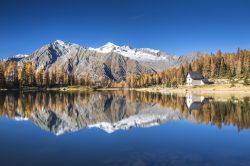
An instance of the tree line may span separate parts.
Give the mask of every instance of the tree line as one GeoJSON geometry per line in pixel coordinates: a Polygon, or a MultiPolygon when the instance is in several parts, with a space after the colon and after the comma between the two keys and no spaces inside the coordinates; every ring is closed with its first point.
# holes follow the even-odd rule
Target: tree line
{"type": "Polygon", "coordinates": [[[36,71],[34,66],[31,62],[27,62],[22,65],[22,67],[18,67],[17,62],[15,61],[7,61],[3,62],[0,62],[0,89],[7,88],[7,89],[31,87],[37,87],[46,88],[62,86],[75,85],[82,84],[80,85],[85,85],[89,86],[94,84],[90,81],[90,77],[89,75],[85,76],[78,80],[73,74],[70,74],[62,67],[59,69],[53,66],[51,70],[46,69],[46,71],[39,67],[36,71]]]}
{"type": "Polygon", "coordinates": [[[183,64],[178,67],[167,69],[161,72],[154,74],[132,75],[128,76],[126,80],[119,82],[102,78],[98,81],[94,82],[88,74],[84,76],[80,77],[68,73],[63,67],[59,68],[54,67],[53,66],[51,70],[39,68],[35,70],[34,66],[31,62],[27,62],[23,64],[21,68],[17,66],[17,62],[13,61],[8,61],[0,62],[0,88],[11,88],[34,87],[50,87],[74,85],[94,86],[109,87],[116,87],[120,88],[127,87],[133,88],[142,87],[146,87],[156,85],[163,85],[168,87],[172,87],[185,84],[185,79],[188,71],[198,71],[202,73],[205,77],[210,79],[221,78],[225,78],[230,80],[239,79],[244,80],[244,84],[248,84],[250,68],[250,50],[243,49],[239,49],[234,53],[222,53],[220,50],[213,54],[205,54],[200,56],[195,60],[190,63],[183,64]]]}

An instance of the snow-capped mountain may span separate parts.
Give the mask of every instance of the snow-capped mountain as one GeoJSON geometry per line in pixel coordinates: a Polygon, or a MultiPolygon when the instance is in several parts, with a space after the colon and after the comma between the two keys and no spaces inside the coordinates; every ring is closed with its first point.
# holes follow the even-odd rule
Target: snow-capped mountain
{"type": "Polygon", "coordinates": [[[147,73],[155,73],[161,71],[170,67],[174,67],[179,65],[183,63],[189,62],[198,57],[192,55],[191,59],[189,56],[179,56],[171,55],[156,49],[144,48],[133,48],[129,46],[119,46],[109,42],[102,46],[97,48],[87,47],[83,47],[77,44],[65,42],[61,40],[57,40],[53,42],[42,47],[38,49],[30,55],[18,55],[7,60],[17,60],[19,67],[25,62],[30,61],[34,64],[36,69],[40,68],[46,69],[50,69],[54,67],[59,68],[63,67],[67,72],[72,73],[79,76],[83,76],[89,74],[92,80],[98,81],[103,78],[118,81],[124,80],[130,75],[139,75],[147,73]]]}
{"type": "Polygon", "coordinates": [[[115,52],[110,52],[104,53],[96,51],[90,48],[86,48],[81,46],[77,44],[67,43],[60,40],[57,40],[54,42],[46,45],[37,50],[29,56],[19,61],[19,67],[25,62],[30,61],[34,64],[36,69],[40,68],[46,69],[57,68],[59,69],[63,67],[67,72],[72,73],[78,76],[86,76],[87,74],[91,77],[92,81],[98,81],[103,78],[117,81],[125,80],[129,75],[140,75],[146,73],[155,73],[154,69],[143,64],[133,59],[124,56],[115,52]]]}
{"type": "Polygon", "coordinates": [[[147,48],[132,48],[128,46],[118,46],[110,42],[109,42],[104,45],[98,48],[89,48],[98,52],[103,53],[115,52],[129,58],[134,59],[140,61],[160,61],[169,60],[169,57],[174,57],[174,56],[160,51],[160,50],[153,49],[147,48]]]}

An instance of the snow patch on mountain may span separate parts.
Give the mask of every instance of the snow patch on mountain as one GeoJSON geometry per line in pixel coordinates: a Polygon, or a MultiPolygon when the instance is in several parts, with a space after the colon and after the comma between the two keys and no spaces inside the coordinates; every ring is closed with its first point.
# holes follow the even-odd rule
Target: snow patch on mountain
{"type": "Polygon", "coordinates": [[[73,47],[71,46],[76,47],[82,47],[79,45],[74,43],[66,42],[61,40],[57,40],[53,42],[52,45],[60,47],[63,47],[65,49],[70,49],[70,47],[73,47]]]}
{"type": "Polygon", "coordinates": [[[91,47],[88,49],[93,50],[102,53],[106,53],[113,52],[117,53],[129,58],[141,61],[154,61],[169,60],[169,54],[162,52],[159,50],[147,48],[132,48],[128,46],[119,46],[114,44],[110,42],[109,42],[104,45],[98,48],[91,48],[91,47]]]}
{"type": "Polygon", "coordinates": [[[29,56],[30,55],[24,54],[18,54],[13,57],[18,58],[25,58],[29,56]]]}
{"type": "Polygon", "coordinates": [[[6,61],[10,60],[19,61],[22,59],[29,57],[31,55],[25,54],[17,54],[17,55],[2,59],[0,61],[6,61]]]}
{"type": "Polygon", "coordinates": [[[109,42],[104,45],[98,48],[93,48],[91,47],[88,49],[92,50],[102,53],[108,53],[113,51],[119,48],[120,47],[110,42],[109,42]]]}

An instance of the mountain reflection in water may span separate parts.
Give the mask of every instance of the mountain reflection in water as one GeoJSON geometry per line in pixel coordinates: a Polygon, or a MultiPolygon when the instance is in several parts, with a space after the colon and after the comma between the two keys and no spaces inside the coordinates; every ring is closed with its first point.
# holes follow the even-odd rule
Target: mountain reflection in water
{"type": "Polygon", "coordinates": [[[131,91],[98,91],[96,92],[80,92],[76,93],[58,92],[1,92],[0,101],[0,116],[11,118],[17,120],[29,120],[41,128],[58,135],[68,132],[72,132],[77,131],[83,128],[90,128],[95,127],[100,128],[109,133],[113,132],[120,129],[127,129],[135,127],[149,127],[177,120],[185,120],[197,123],[215,125],[220,128],[224,125],[231,125],[236,126],[239,130],[249,128],[250,126],[250,109],[249,96],[241,100],[232,99],[225,101],[219,101],[189,94],[185,97],[180,97],[176,95],[166,95],[155,93],[150,93],[131,91]]]}

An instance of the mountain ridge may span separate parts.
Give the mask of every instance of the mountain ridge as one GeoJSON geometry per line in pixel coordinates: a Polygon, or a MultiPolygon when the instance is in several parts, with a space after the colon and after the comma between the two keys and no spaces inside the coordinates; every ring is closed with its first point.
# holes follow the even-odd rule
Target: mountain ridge
{"type": "Polygon", "coordinates": [[[102,46],[97,48],[88,47],[84,47],[78,44],[67,42],[61,40],[57,40],[53,42],[48,44],[47,44],[36,50],[30,55],[19,56],[10,58],[9,60],[14,60],[18,62],[18,66],[22,66],[26,62],[31,61],[34,65],[36,69],[41,68],[45,70],[47,69],[51,70],[53,68],[63,68],[69,73],[71,73],[80,77],[90,75],[91,79],[95,81],[99,81],[101,79],[118,81],[126,80],[127,77],[131,75],[140,75],[145,74],[156,73],[171,67],[176,67],[182,64],[187,63],[197,58],[200,55],[184,56],[178,56],[169,54],[164,52],[157,49],[145,48],[135,48],[128,46],[119,46],[109,42],[102,46]]]}

